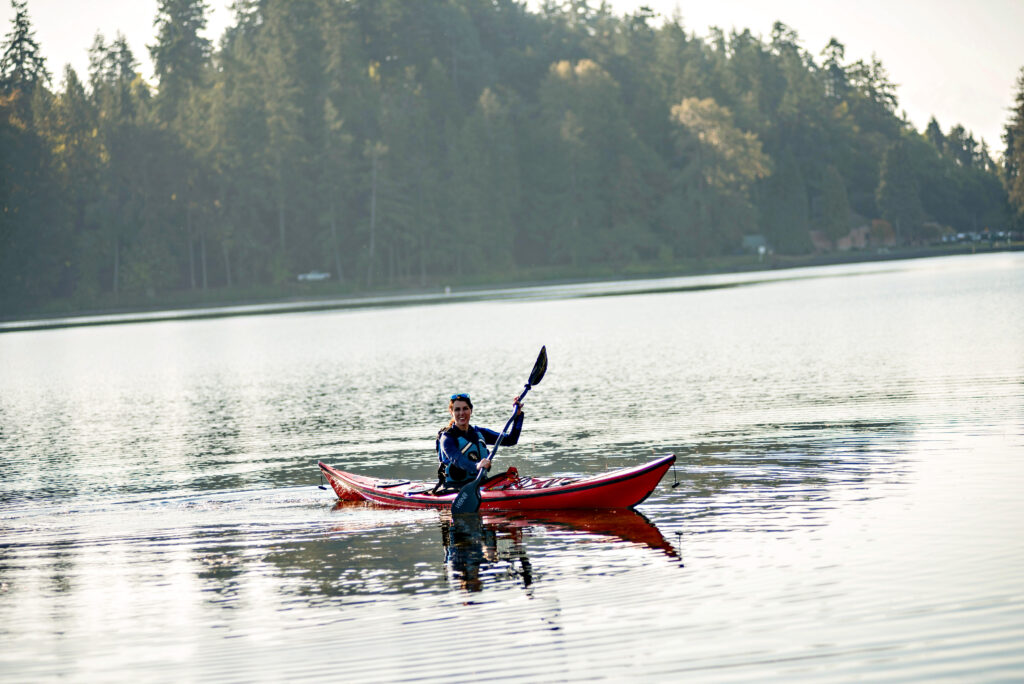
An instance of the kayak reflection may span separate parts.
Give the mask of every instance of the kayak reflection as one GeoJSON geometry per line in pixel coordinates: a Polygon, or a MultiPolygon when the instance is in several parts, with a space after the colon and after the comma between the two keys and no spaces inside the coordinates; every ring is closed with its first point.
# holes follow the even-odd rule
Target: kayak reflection
{"type": "Polygon", "coordinates": [[[450,573],[449,579],[466,591],[477,592],[484,590],[485,578],[516,580],[526,589],[534,583],[534,569],[528,556],[524,542],[532,529],[563,530],[610,537],[614,540],[639,545],[659,551],[670,558],[679,559],[678,553],[653,523],[635,510],[566,510],[562,511],[507,512],[450,516],[446,514],[441,517],[441,535],[445,550],[445,565],[450,573]]]}

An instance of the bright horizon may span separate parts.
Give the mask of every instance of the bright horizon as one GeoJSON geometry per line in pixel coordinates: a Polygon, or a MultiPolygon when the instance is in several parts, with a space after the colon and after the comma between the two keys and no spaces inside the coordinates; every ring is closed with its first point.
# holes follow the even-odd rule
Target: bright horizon
{"type": "MultiPolygon", "coordinates": [[[[773,0],[731,0],[714,3],[689,3],[676,0],[613,0],[609,3],[620,16],[645,4],[665,18],[678,11],[686,31],[705,38],[713,25],[728,31],[746,29],[767,39],[774,21],[783,21],[797,32],[802,46],[820,61],[820,52],[833,36],[845,45],[847,63],[877,55],[897,88],[900,109],[920,132],[934,115],[945,132],[958,123],[988,145],[992,156],[1001,158],[1004,147],[1001,137],[1013,102],[1017,77],[1024,63],[1024,3],[1014,0],[982,0],[969,6],[952,0],[907,1],[865,0],[855,4],[836,0],[773,0]]],[[[88,49],[98,31],[109,41],[119,31],[125,35],[146,79],[153,79],[147,45],[153,42],[157,0],[91,0],[87,3],[67,0],[28,0],[30,18],[57,88],[67,62],[82,76],[87,72],[88,49]]],[[[207,36],[216,42],[232,21],[231,0],[209,0],[207,36]]],[[[13,12],[9,0],[0,0],[0,20],[4,37],[9,33],[13,12]]]]}

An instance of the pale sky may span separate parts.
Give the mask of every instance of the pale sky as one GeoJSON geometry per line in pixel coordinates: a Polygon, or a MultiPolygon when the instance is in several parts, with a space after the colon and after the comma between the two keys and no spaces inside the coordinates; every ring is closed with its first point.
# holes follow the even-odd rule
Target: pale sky
{"type": "MultiPolygon", "coordinates": [[[[988,143],[995,157],[1003,152],[1001,136],[1014,97],[1016,78],[1024,64],[1024,0],[856,0],[611,0],[612,7],[619,15],[646,4],[663,15],[671,15],[678,6],[686,31],[705,37],[711,25],[728,30],[748,28],[755,34],[768,38],[773,23],[780,19],[798,32],[802,46],[817,57],[833,35],[845,45],[848,62],[877,55],[898,87],[899,105],[919,131],[933,114],[945,131],[958,122],[988,143]]],[[[152,75],[146,44],[153,42],[157,0],[28,0],[29,13],[50,69],[59,87],[64,64],[70,62],[83,78],[87,70],[87,52],[97,30],[109,41],[119,31],[124,33],[147,78],[152,75]]],[[[228,0],[210,0],[208,37],[216,41],[232,19],[228,0]]],[[[0,32],[8,34],[13,13],[8,0],[0,0],[0,32]]]]}

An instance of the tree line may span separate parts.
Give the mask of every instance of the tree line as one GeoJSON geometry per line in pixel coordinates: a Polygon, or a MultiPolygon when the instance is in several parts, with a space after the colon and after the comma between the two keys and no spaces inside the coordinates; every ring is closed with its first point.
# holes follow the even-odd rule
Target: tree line
{"type": "Polygon", "coordinates": [[[234,19],[215,45],[203,36],[208,8],[203,0],[160,0],[150,47],[156,83],[146,82],[124,37],[95,35],[86,75],[66,66],[56,84],[32,31],[26,0],[11,0],[16,13],[0,62],[0,205],[0,312],[29,311],[54,303],[84,309],[189,291],[253,289],[292,281],[298,273],[320,269],[349,289],[429,285],[486,273],[512,278],[529,270],[675,263],[737,252],[744,235],[761,234],[779,254],[811,251],[811,230],[833,242],[858,225],[872,223],[879,238],[899,244],[925,243],[948,231],[1002,229],[1021,219],[1024,190],[1019,172],[1024,144],[1024,81],[1001,163],[960,124],[944,130],[934,119],[919,133],[899,114],[896,88],[879,59],[848,61],[838,39],[812,54],[792,29],[779,21],[768,38],[714,29],[704,38],[687,31],[678,15],[660,20],[647,8],[621,16],[585,0],[545,1],[536,12],[517,0],[237,0],[234,19]]]}

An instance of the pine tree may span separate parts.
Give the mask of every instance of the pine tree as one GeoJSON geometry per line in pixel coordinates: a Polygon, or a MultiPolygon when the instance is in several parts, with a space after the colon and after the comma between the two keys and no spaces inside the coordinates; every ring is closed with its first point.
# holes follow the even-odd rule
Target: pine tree
{"type": "Polygon", "coordinates": [[[485,89],[473,113],[467,118],[459,135],[454,179],[460,190],[456,197],[461,214],[458,218],[471,235],[478,256],[497,269],[507,272],[513,265],[513,243],[516,232],[516,211],[520,198],[520,180],[518,164],[515,154],[515,140],[509,117],[508,107],[490,89],[485,89]]]}
{"type": "Polygon", "coordinates": [[[298,178],[298,158],[301,148],[301,113],[299,102],[301,84],[293,78],[293,69],[297,51],[296,38],[285,3],[275,3],[270,10],[262,37],[265,41],[261,68],[264,78],[264,92],[268,134],[266,163],[269,175],[274,181],[274,187],[270,195],[275,198],[278,242],[274,264],[274,280],[281,282],[290,276],[291,264],[288,255],[288,232],[297,197],[294,191],[298,178]]]}
{"type": "Polygon", "coordinates": [[[849,229],[848,223],[850,210],[845,183],[837,168],[833,165],[828,165],[822,187],[822,228],[826,235],[834,242],[845,235],[849,229]]]}
{"type": "Polygon", "coordinates": [[[10,0],[16,16],[11,20],[12,28],[6,37],[2,58],[0,58],[0,92],[8,94],[16,90],[22,90],[29,94],[39,84],[49,83],[51,77],[46,68],[39,44],[35,40],[27,7],[27,0],[10,0]]]}
{"type": "Polygon", "coordinates": [[[68,64],[64,71],[63,90],[55,96],[52,145],[55,152],[55,166],[60,179],[67,216],[66,233],[73,252],[66,261],[72,272],[68,287],[73,297],[86,300],[98,296],[102,290],[100,272],[104,264],[95,224],[89,220],[89,208],[96,202],[101,161],[101,146],[96,134],[98,121],[96,109],[74,69],[68,64]]]}
{"type": "Polygon", "coordinates": [[[937,151],[941,154],[946,151],[946,139],[935,117],[931,117],[925,131],[925,137],[930,141],[937,151]]]}
{"type": "Polygon", "coordinates": [[[834,100],[842,100],[846,97],[848,86],[846,71],[842,64],[845,54],[845,46],[833,36],[826,47],[822,52],[824,59],[822,66],[825,76],[826,96],[834,100]]]}
{"type": "Polygon", "coordinates": [[[787,148],[781,156],[776,170],[765,184],[766,197],[762,206],[762,226],[773,247],[780,252],[790,254],[799,254],[808,252],[811,248],[810,235],[809,200],[806,184],[795,155],[787,148]]]}
{"type": "Polygon", "coordinates": [[[211,41],[199,35],[206,25],[206,12],[208,8],[205,0],[160,0],[155,25],[157,29],[157,42],[149,48],[159,85],[156,101],[159,115],[164,122],[170,122],[178,116],[190,89],[198,84],[211,51],[211,41]]]}
{"type": "Polygon", "coordinates": [[[142,195],[140,184],[143,180],[139,164],[143,157],[155,155],[156,150],[148,150],[146,155],[142,155],[142,139],[138,125],[142,100],[149,93],[136,88],[138,80],[137,63],[124,37],[119,33],[109,46],[98,33],[90,50],[90,76],[93,100],[97,111],[97,127],[102,163],[97,184],[97,198],[90,212],[91,219],[99,225],[105,243],[103,249],[109,261],[107,282],[116,302],[124,288],[126,277],[126,252],[134,244],[142,222],[142,195]]]}
{"type": "Polygon", "coordinates": [[[1010,121],[1005,125],[1003,140],[1006,146],[1004,156],[1004,181],[1010,204],[1014,207],[1017,223],[1024,223],[1024,67],[1022,67],[1017,79],[1017,89],[1014,106],[1011,110],[1010,121]]]}
{"type": "Polygon", "coordinates": [[[890,146],[883,158],[877,195],[877,202],[883,218],[892,224],[898,242],[905,243],[915,239],[924,220],[924,215],[919,194],[918,184],[906,141],[899,139],[890,146]]]}
{"type": "Polygon", "coordinates": [[[213,46],[202,34],[209,0],[159,0],[152,47],[159,85],[152,97],[123,38],[94,43],[87,85],[69,72],[60,92],[50,93],[47,73],[28,21],[27,0],[15,0],[15,21],[0,53],[0,299],[29,307],[55,296],[76,297],[82,305],[108,306],[110,291],[128,294],[228,285],[247,288],[291,281],[298,270],[329,270],[349,288],[426,283],[451,271],[467,276],[491,267],[515,277],[522,266],[611,266],[735,252],[741,235],[762,229],[782,252],[806,251],[810,216],[833,238],[842,235],[850,208],[867,217],[887,216],[904,242],[924,239],[923,218],[966,231],[1007,225],[1009,192],[1024,224],[1024,71],[1006,136],[1005,166],[960,125],[945,134],[934,119],[917,135],[899,117],[895,89],[877,58],[845,65],[842,43],[830,40],[817,65],[792,28],[779,23],[765,39],[740,28],[702,38],[684,31],[679,13],[657,26],[647,8],[620,18],[596,0],[431,0],[234,0],[235,22],[213,46]]]}
{"type": "Polygon", "coordinates": [[[266,232],[275,198],[266,189],[273,186],[265,161],[267,133],[267,120],[263,89],[265,80],[261,72],[257,26],[259,22],[248,5],[238,3],[235,7],[238,14],[235,27],[228,32],[218,57],[221,68],[215,71],[212,81],[213,92],[208,125],[212,149],[207,159],[215,182],[214,216],[218,219],[215,225],[216,237],[220,244],[225,282],[229,285],[266,282],[268,269],[266,232]]]}

